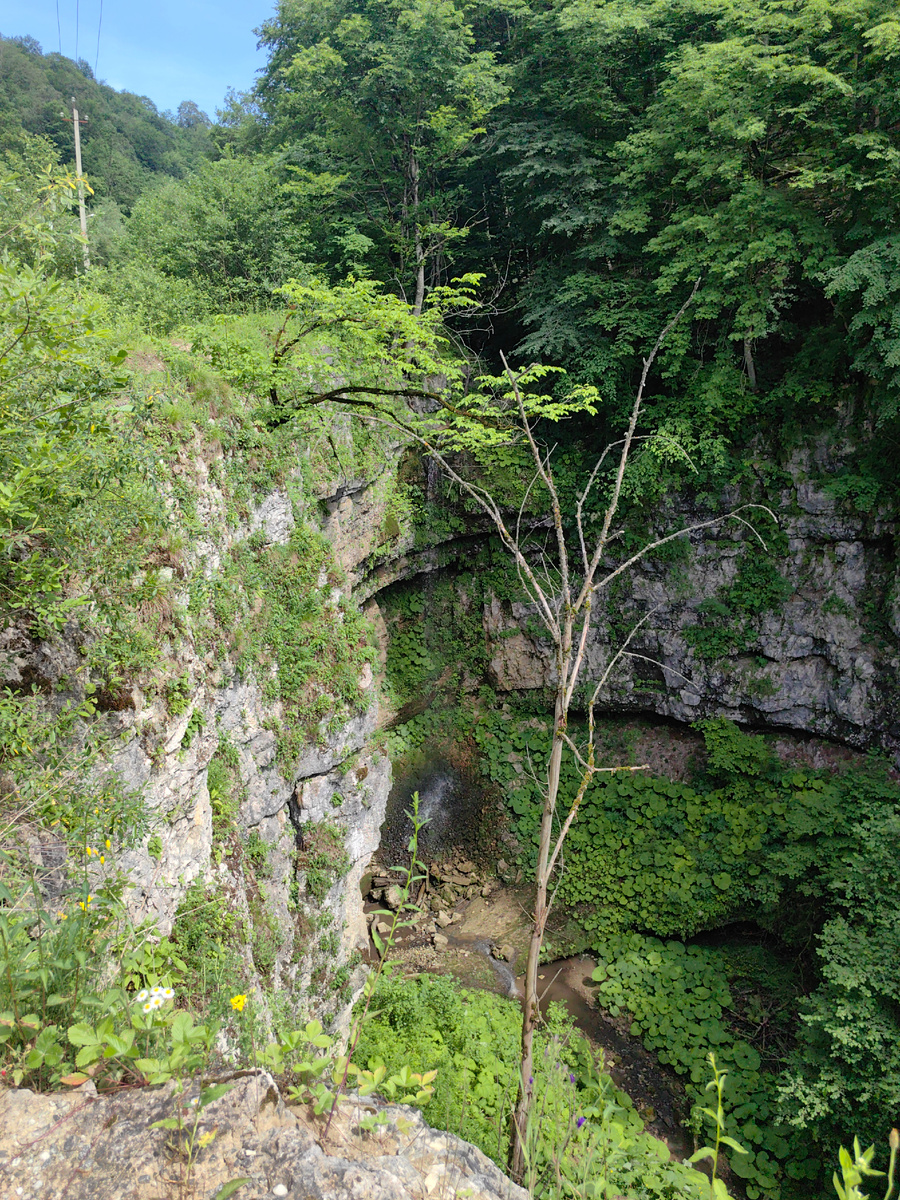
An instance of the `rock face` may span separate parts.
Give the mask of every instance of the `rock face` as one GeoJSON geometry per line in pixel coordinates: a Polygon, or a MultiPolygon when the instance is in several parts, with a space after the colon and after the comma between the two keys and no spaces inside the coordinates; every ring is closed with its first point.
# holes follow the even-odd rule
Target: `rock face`
{"type": "MultiPolygon", "coordinates": [[[[900,759],[900,574],[894,552],[900,528],[886,517],[847,515],[827,490],[803,477],[802,462],[792,463],[793,485],[782,489],[776,511],[786,543],[776,567],[784,583],[783,594],[764,611],[745,614],[730,599],[752,536],[732,522],[690,540],[690,554],[673,562],[648,561],[630,570],[626,581],[598,611],[586,654],[585,681],[598,679],[635,624],[647,618],[626,649],[637,657],[623,657],[598,701],[601,710],[623,713],[651,713],[685,722],[720,715],[748,725],[821,734],[857,748],[879,747],[900,759]],[[719,638],[720,653],[703,653],[703,632],[714,635],[737,629],[735,638],[719,638]]],[[[550,643],[532,631],[534,611],[525,604],[494,601],[484,608],[483,627],[490,651],[490,675],[501,692],[540,689],[556,681],[550,643]]],[[[670,531],[704,518],[708,513],[671,512],[664,524],[670,531]]]]}
{"type": "MultiPolygon", "coordinates": [[[[107,737],[105,764],[129,792],[141,795],[150,819],[149,835],[129,851],[113,850],[107,870],[122,871],[131,883],[125,898],[134,923],[151,918],[159,934],[169,934],[189,886],[200,885],[226,905],[243,932],[245,961],[269,991],[287,996],[298,1017],[333,1017],[341,1026],[363,977],[354,967],[355,952],[369,945],[358,882],[377,845],[391,783],[390,762],[368,746],[377,721],[376,679],[368,663],[359,675],[359,711],[334,713],[311,732],[288,771],[279,759],[277,731],[283,719],[282,704],[267,686],[268,666],[257,676],[229,661],[205,656],[187,619],[163,649],[170,673],[179,680],[178,716],[160,686],[130,685],[130,692],[94,719],[107,737]],[[233,809],[223,818],[220,797],[210,797],[208,767],[224,742],[230,748],[234,778],[233,809]]],[[[235,547],[252,537],[257,548],[286,544],[295,529],[298,507],[288,488],[262,496],[239,525],[228,524],[224,497],[202,458],[185,451],[176,472],[192,487],[199,524],[178,577],[166,578],[175,588],[175,601],[187,612],[192,582],[212,578],[235,547]]],[[[0,630],[0,682],[14,686],[36,682],[52,696],[84,699],[83,643],[92,636],[88,624],[70,626],[53,641],[33,642],[22,627],[0,630]]],[[[322,503],[343,516],[322,519],[350,573],[357,562],[371,558],[383,541],[384,503],[373,484],[354,489],[356,518],[350,519],[340,498],[322,503]]],[[[58,871],[51,847],[43,847],[46,871],[58,871]]],[[[105,872],[94,859],[92,883],[97,891],[105,872]]],[[[325,571],[317,587],[338,592],[325,571]]]]}
{"type": "MultiPolygon", "coordinates": [[[[174,1200],[183,1196],[212,1200],[223,1185],[233,1180],[245,1181],[235,1194],[242,1200],[276,1196],[307,1200],[352,1197],[356,1200],[423,1200],[429,1196],[464,1196],[474,1200],[527,1200],[527,1192],[511,1183],[478,1149],[452,1135],[430,1130],[418,1111],[400,1106],[378,1106],[385,1122],[369,1133],[359,1131],[358,1118],[378,1111],[372,1101],[343,1100],[323,1149],[319,1143],[324,1125],[304,1108],[287,1108],[271,1076],[261,1073],[237,1079],[229,1092],[204,1108],[196,1128],[196,1155],[189,1171],[178,1149],[178,1133],[150,1126],[174,1114],[172,1088],[134,1090],[99,1098],[91,1083],[72,1094],[39,1095],[27,1090],[0,1090],[0,1194],[13,1200],[174,1200]]],[[[186,1129],[194,1129],[193,1091],[184,1095],[186,1129]]]]}

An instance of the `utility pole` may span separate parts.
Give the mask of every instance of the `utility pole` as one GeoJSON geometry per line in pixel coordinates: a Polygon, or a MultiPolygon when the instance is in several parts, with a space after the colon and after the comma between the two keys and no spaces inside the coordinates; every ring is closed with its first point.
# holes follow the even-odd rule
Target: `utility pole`
{"type": "MultiPolygon", "coordinates": [[[[71,97],[72,106],[77,182],[81,234],[83,238],[83,246],[84,268],[86,272],[90,269],[89,251],[87,237],[87,232],[84,185],[82,170],[81,145],[80,138],[80,123],[75,97],[71,97]]],[[[87,121],[87,117],[81,120],[87,121]]]]}

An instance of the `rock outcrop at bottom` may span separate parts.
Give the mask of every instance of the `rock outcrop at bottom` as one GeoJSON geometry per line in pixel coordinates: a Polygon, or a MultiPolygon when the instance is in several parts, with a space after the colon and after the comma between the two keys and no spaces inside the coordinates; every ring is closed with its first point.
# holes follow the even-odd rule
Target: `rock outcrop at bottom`
{"type": "MultiPolygon", "coordinates": [[[[240,1200],[278,1196],[301,1200],[426,1200],[427,1196],[442,1200],[527,1200],[527,1193],[509,1180],[480,1150],[454,1136],[431,1129],[416,1109],[344,1098],[333,1122],[325,1150],[319,1145],[325,1121],[303,1108],[287,1108],[269,1074],[242,1073],[228,1093],[204,1108],[195,1131],[196,1154],[190,1169],[177,1150],[177,1132],[150,1128],[157,1121],[175,1115],[173,1086],[98,1096],[91,1083],[70,1094],[37,1094],[24,1089],[0,1091],[0,1196],[26,1200],[213,1200],[224,1184],[237,1179],[247,1180],[233,1194],[240,1200]],[[380,1108],[385,1121],[369,1133],[358,1131],[358,1119],[380,1108]]],[[[194,1127],[196,1089],[184,1095],[186,1128],[194,1127]]]]}

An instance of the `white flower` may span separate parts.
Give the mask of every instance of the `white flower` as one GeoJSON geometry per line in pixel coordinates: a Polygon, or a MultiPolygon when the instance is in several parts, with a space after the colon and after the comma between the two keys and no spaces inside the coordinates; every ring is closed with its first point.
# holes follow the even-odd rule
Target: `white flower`
{"type": "Polygon", "coordinates": [[[151,1010],[153,1010],[161,1008],[165,1002],[164,998],[159,995],[152,996],[148,1003],[151,1010]]]}
{"type": "Polygon", "coordinates": [[[160,994],[164,1000],[170,1000],[174,998],[175,993],[173,989],[169,987],[161,989],[160,994]]]}
{"type": "Polygon", "coordinates": [[[143,1004],[142,1009],[143,1012],[148,1014],[156,1007],[152,1000],[150,1000],[143,1004]]]}
{"type": "Polygon", "coordinates": [[[135,996],[135,1002],[140,1003],[144,1003],[149,997],[151,993],[147,989],[143,989],[135,996]]]}

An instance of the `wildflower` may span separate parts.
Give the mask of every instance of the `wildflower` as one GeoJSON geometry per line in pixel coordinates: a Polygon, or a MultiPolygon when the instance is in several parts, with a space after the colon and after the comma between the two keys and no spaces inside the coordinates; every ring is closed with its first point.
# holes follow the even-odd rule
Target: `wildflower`
{"type": "Polygon", "coordinates": [[[577,1119],[576,1124],[576,1128],[580,1129],[586,1123],[586,1119],[583,1115],[577,1119]]]}
{"type": "Polygon", "coordinates": [[[87,846],[89,847],[86,847],[86,854],[89,858],[93,852],[91,847],[87,846]]]}
{"type": "Polygon", "coordinates": [[[135,998],[136,1002],[142,1003],[149,999],[151,993],[146,989],[142,989],[135,998]]]}
{"type": "Polygon", "coordinates": [[[175,994],[172,988],[167,987],[162,989],[160,993],[164,1000],[169,1000],[173,999],[175,994]]]}
{"type": "Polygon", "coordinates": [[[576,1080],[574,1074],[570,1072],[569,1075],[569,1080],[571,1084],[575,1084],[576,1080]]]}
{"type": "Polygon", "coordinates": [[[58,911],[58,916],[60,920],[66,920],[68,919],[68,915],[62,911],[58,911]]]}
{"type": "Polygon", "coordinates": [[[89,893],[86,903],[82,901],[78,902],[79,906],[82,910],[86,912],[88,908],[91,903],[93,897],[89,893]]]}
{"type": "Polygon", "coordinates": [[[242,1012],[247,999],[246,994],[240,994],[232,997],[230,1001],[233,1009],[238,1012],[242,1012]]]}
{"type": "Polygon", "coordinates": [[[109,838],[108,837],[105,841],[105,847],[108,851],[111,847],[111,842],[109,838]]]}
{"type": "Polygon", "coordinates": [[[142,1005],[142,1010],[145,1014],[149,1014],[154,1008],[153,1002],[149,1000],[142,1005]]]}
{"type": "Polygon", "coordinates": [[[103,864],[105,863],[105,856],[101,854],[100,857],[100,863],[103,864]]]}
{"type": "Polygon", "coordinates": [[[151,1011],[162,1007],[165,1002],[162,996],[158,995],[152,996],[148,1003],[150,1005],[151,1011]]]}

